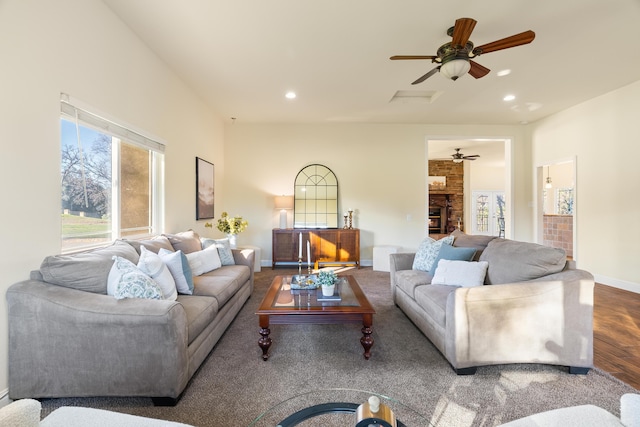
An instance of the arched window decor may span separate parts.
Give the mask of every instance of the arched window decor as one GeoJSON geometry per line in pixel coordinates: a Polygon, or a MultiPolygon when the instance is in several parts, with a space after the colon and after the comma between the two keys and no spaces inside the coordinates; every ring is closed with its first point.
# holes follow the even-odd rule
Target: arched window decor
{"type": "Polygon", "coordinates": [[[337,177],[328,167],[318,164],[313,164],[305,167],[297,174],[294,184],[294,228],[338,228],[339,219],[338,210],[338,184],[337,177]]]}

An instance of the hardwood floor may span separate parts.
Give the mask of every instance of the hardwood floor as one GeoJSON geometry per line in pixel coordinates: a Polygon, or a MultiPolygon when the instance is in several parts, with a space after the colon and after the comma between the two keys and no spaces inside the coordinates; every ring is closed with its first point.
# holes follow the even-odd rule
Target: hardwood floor
{"type": "Polygon", "coordinates": [[[594,365],[630,385],[640,390],[640,294],[627,291],[596,283],[594,295],[594,365]]]}

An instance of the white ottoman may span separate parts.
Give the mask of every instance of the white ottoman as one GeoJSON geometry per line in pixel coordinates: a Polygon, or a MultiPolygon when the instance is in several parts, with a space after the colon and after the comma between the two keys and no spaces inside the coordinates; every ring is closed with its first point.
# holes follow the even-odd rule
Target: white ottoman
{"type": "Polygon", "coordinates": [[[401,250],[401,246],[389,245],[381,245],[379,246],[374,246],[373,251],[373,270],[378,271],[383,271],[390,272],[390,264],[389,255],[395,253],[399,252],[401,250]]]}
{"type": "Polygon", "coordinates": [[[244,245],[237,248],[242,249],[250,249],[254,250],[255,255],[254,272],[260,272],[261,270],[261,250],[260,248],[255,246],[244,245]]]}

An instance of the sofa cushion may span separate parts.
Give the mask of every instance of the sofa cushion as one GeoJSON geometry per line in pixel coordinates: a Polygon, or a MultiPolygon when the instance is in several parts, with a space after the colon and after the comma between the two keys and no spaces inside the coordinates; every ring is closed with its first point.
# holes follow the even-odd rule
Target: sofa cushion
{"type": "Polygon", "coordinates": [[[196,232],[192,230],[187,231],[174,234],[163,234],[170,242],[174,250],[182,250],[186,254],[187,254],[201,250],[202,248],[199,236],[196,232]]]}
{"type": "Polygon", "coordinates": [[[159,255],[168,268],[174,279],[178,293],[190,295],[193,293],[194,284],[193,283],[193,274],[186,257],[181,250],[175,252],[162,248],[159,251],[159,255]]]}
{"type": "Polygon", "coordinates": [[[522,242],[505,239],[497,238],[489,243],[480,258],[481,262],[486,260],[489,264],[485,281],[486,284],[499,284],[520,282],[534,279],[562,271],[566,263],[566,255],[564,250],[527,242],[522,242]]]}
{"type": "Polygon", "coordinates": [[[250,277],[250,271],[248,267],[243,265],[235,265],[233,266],[226,266],[202,275],[194,277],[194,295],[209,296],[215,297],[218,301],[219,307],[221,307],[233,296],[250,277]]]}
{"type": "Polygon", "coordinates": [[[415,298],[415,288],[418,286],[430,284],[433,276],[427,272],[419,270],[400,270],[395,273],[395,285],[412,298],[415,298]]]}
{"type": "Polygon", "coordinates": [[[437,241],[429,237],[425,238],[420,245],[415,255],[412,268],[415,270],[430,271],[436,259],[442,245],[443,244],[452,244],[454,240],[454,236],[447,236],[437,241]]]}
{"type": "Polygon", "coordinates": [[[117,299],[132,298],[155,299],[163,299],[163,293],[161,288],[153,279],[143,272],[134,264],[128,260],[118,256],[114,256],[114,261],[108,276],[107,290],[107,294],[113,296],[117,299]]]}
{"type": "Polygon", "coordinates": [[[217,249],[215,246],[211,246],[206,249],[186,254],[188,262],[194,276],[199,276],[205,273],[212,271],[221,267],[221,263],[217,249]]]}
{"type": "Polygon", "coordinates": [[[440,326],[444,328],[446,324],[446,307],[448,295],[456,290],[457,286],[435,285],[425,285],[416,287],[415,292],[415,302],[429,314],[440,326]]]}
{"type": "Polygon", "coordinates": [[[484,284],[486,273],[488,266],[488,262],[484,261],[473,262],[454,260],[441,259],[432,279],[432,284],[449,285],[466,287],[481,286],[484,284]]]}
{"type": "Polygon", "coordinates": [[[155,253],[158,253],[161,248],[168,249],[166,250],[174,251],[169,239],[165,236],[160,235],[148,240],[122,240],[134,247],[138,254],[142,253],[141,252],[141,247],[143,246],[155,253]]]}
{"type": "Polygon", "coordinates": [[[496,236],[474,235],[470,235],[465,233],[460,230],[456,230],[450,234],[454,237],[453,247],[462,247],[475,248],[476,252],[473,261],[477,261],[481,255],[484,250],[490,242],[496,238],[496,236]]]}
{"type": "Polygon", "coordinates": [[[112,245],[94,250],[70,255],[58,255],[46,257],[39,268],[43,278],[47,282],[61,286],[94,293],[107,294],[107,279],[113,263],[113,256],[120,256],[136,264],[139,258],[138,254],[132,246],[122,241],[115,241],[112,245]]]}
{"type": "Polygon", "coordinates": [[[172,275],[167,266],[159,255],[142,246],[141,249],[141,254],[137,266],[141,271],[151,277],[161,288],[164,298],[168,300],[175,300],[177,296],[176,284],[172,275]]]}
{"type": "Polygon", "coordinates": [[[473,258],[476,251],[476,248],[454,247],[449,244],[442,244],[439,252],[430,270],[430,273],[433,274],[437,268],[440,260],[450,260],[469,261],[473,258]]]}
{"type": "Polygon", "coordinates": [[[186,313],[188,329],[188,344],[191,344],[193,340],[199,336],[206,327],[212,323],[218,312],[219,306],[216,298],[201,296],[179,295],[177,300],[183,307],[186,313]]]}
{"type": "Polygon", "coordinates": [[[221,262],[222,266],[231,265],[235,265],[235,263],[229,239],[227,238],[219,239],[201,238],[202,248],[205,249],[212,245],[216,246],[221,262]]]}

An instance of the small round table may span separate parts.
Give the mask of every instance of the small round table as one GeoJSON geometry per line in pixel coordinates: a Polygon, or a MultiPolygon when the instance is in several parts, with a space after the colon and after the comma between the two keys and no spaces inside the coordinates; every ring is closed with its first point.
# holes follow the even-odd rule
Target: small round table
{"type": "MultiPolygon", "coordinates": [[[[342,427],[351,426],[355,427],[358,422],[356,415],[357,408],[372,396],[377,396],[381,403],[389,407],[393,412],[395,416],[397,427],[428,427],[433,425],[428,419],[413,409],[390,397],[369,391],[350,389],[337,388],[315,390],[296,395],[264,410],[248,427],[273,427],[318,426],[316,425],[342,427]]],[[[379,423],[376,427],[384,425],[379,423]]]]}

